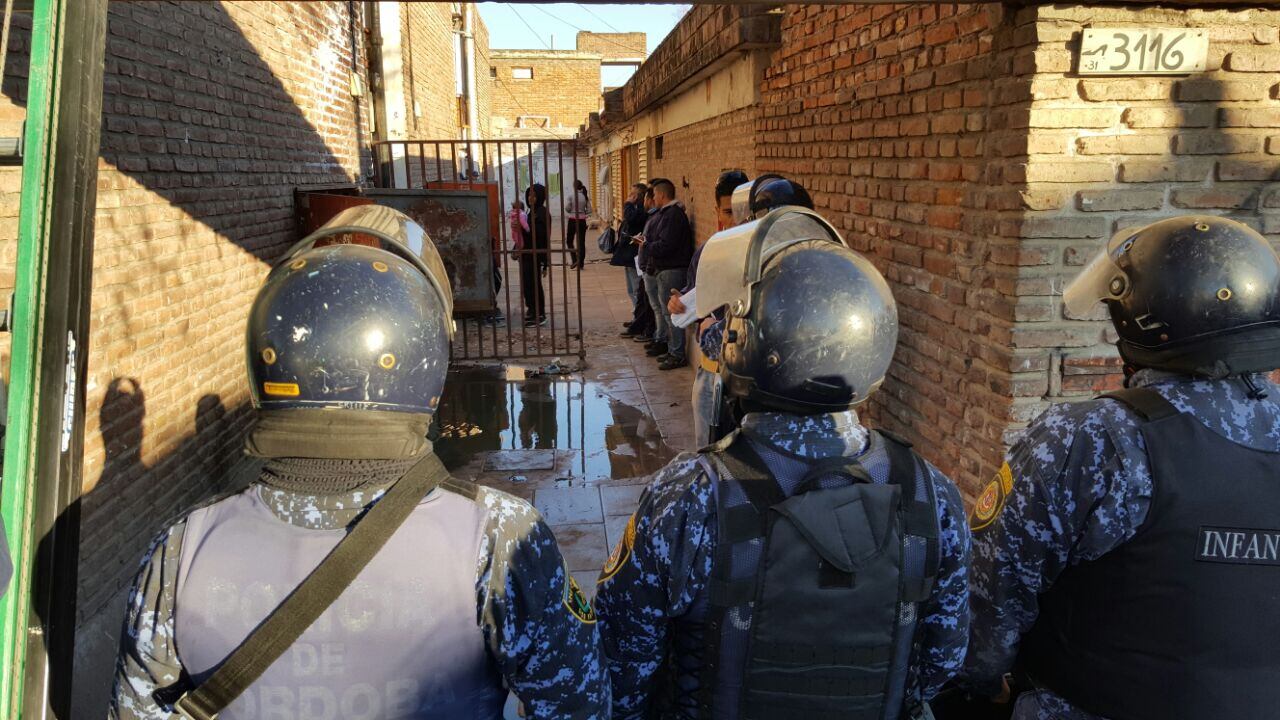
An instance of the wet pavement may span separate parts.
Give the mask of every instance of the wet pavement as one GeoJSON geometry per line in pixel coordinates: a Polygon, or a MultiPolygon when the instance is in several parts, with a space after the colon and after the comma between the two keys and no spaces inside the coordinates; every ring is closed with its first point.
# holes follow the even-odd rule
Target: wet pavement
{"type": "Polygon", "coordinates": [[[637,504],[646,477],[680,452],[694,450],[690,401],[693,369],[660,372],[654,360],[645,356],[640,344],[618,337],[623,321],[631,318],[622,269],[590,260],[582,273],[584,343],[586,347],[586,368],[565,375],[536,375],[536,362],[463,367],[451,371],[432,429],[436,450],[452,474],[523,497],[534,504],[554,531],[569,569],[585,592],[592,592],[599,570],[637,504]]]}

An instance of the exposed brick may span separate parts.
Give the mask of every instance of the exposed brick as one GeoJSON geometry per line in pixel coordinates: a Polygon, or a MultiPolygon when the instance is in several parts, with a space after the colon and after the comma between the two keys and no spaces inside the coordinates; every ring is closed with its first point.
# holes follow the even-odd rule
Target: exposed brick
{"type": "Polygon", "coordinates": [[[1177,99],[1181,101],[1252,101],[1265,97],[1270,88],[1270,80],[1222,80],[1211,78],[1196,78],[1179,81],[1177,85],[1177,99]]]}
{"type": "Polygon", "coordinates": [[[1170,147],[1170,139],[1162,135],[1110,135],[1108,136],[1090,136],[1078,138],[1077,145],[1079,152],[1084,155],[1139,155],[1166,154],[1170,147]]]}
{"type": "Polygon", "coordinates": [[[1280,180],[1280,159],[1259,159],[1257,160],[1223,160],[1218,162],[1217,173],[1217,179],[1221,181],[1259,181],[1280,180]]]}
{"type": "Polygon", "coordinates": [[[1120,79],[1080,80],[1080,94],[1085,100],[1096,101],[1166,100],[1172,97],[1173,82],[1148,79],[1120,79]]]}
{"type": "Polygon", "coordinates": [[[1109,108],[1033,108],[1029,117],[1029,128],[1102,128],[1114,125],[1119,115],[1116,109],[1109,108]]]}
{"type": "Polygon", "coordinates": [[[1213,188],[1175,188],[1171,195],[1171,203],[1176,207],[1192,209],[1241,209],[1251,207],[1256,203],[1260,191],[1256,188],[1244,188],[1234,189],[1219,187],[1213,188]]]}
{"type": "Polygon", "coordinates": [[[1080,183],[1107,182],[1114,179],[1115,171],[1111,164],[1098,162],[1036,162],[1027,164],[1025,178],[1027,182],[1062,183],[1080,183]]]}
{"type": "Polygon", "coordinates": [[[1267,153],[1275,155],[1280,155],[1280,136],[1271,136],[1267,138],[1266,145],[1266,149],[1267,153]]]}
{"type": "Polygon", "coordinates": [[[1001,224],[1001,235],[1007,237],[1040,238],[1091,238],[1104,236],[1108,229],[1107,219],[1098,217],[1048,217],[1033,216],[1014,221],[1007,221],[1001,224]]]}
{"type": "Polygon", "coordinates": [[[1280,72],[1280,54],[1272,49],[1234,50],[1226,56],[1225,66],[1228,70],[1240,72],[1280,72]]]}
{"type": "Polygon", "coordinates": [[[1201,105],[1182,105],[1174,107],[1139,107],[1126,109],[1123,114],[1123,122],[1131,128],[1172,127],[1194,128],[1199,127],[1207,127],[1212,126],[1215,108],[1211,106],[1201,105]]]}
{"type": "Polygon", "coordinates": [[[1121,164],[1119,178],[1122,182],[1135,183],[1162,182],[1188,182],[1206,180],[1213,167],[1213,160],[1188,159],[1153,162],[1149,161],[1126,161],[1121,164]]]}
{"type": "Polygon", "coordinates": [[[1077,192],[1076,199],[1078,209],[1088,212],[1105,212],[1125,210],[1152,210],[1161,208],[1164,201],[1164,192],[1160,190],[1135,190],[1124,188],[1105,190],[1088,190],[1077,192]]]}
{"type": "Polygon", "coordinates": [[[1223,127],[1260,127],[1265,128],[1280,127],[1280,108],[1222,108],[1219,112],[1219,124],[1223,127]]]}
{"type": "Polygon", "coordinates": [[[1260,151],[1263,137],[1256,135],[1229,134],[1217,132],[1195,132],[1176,135],[1174,139],[1174,153],[1181,155],[1215,155],[1249,153],[1260,151]]]}

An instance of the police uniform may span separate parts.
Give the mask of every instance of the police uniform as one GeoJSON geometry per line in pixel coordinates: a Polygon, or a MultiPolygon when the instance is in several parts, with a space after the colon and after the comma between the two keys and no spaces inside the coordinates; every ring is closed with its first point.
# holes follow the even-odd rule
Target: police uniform
{"type": "Polygon", "coordinates": [[[1189,215],[1118,232],[1063,292],[1066,310],[1079,317],[1101,301],[1108,307],[1129,377],[1126,388],[1080,404],[1055,406],[1038,419],[1012,449],[1007,462],[981,493],[973,510],[973,636],[964,678],[979,695],[997,696],[1005,673],[1013,671],[1018,686],[1031,688],[1016,700],[1016,719],[1270,718],[1280,704],[1280,660],[1272,641],[1280,635],[1280,524],[1274,517],[1280,498],[1280,391],[1265,375],[1280,366],[1280,258],[1265,238],[1241,223],[1218,217],[1189,215]]]}
{"type": "MultiPolygon", "coordinates": [[[[1146,523],[1154,500],[1158,505],[1159,489],[1142,430],[1145,419],[1116,399],[1057,405],[1040,417],[1010,451],[1008,463],[980,495],[972,520],[974,555],[972,570],[972,635],[964,673],[966,681],[985,694],[998,694],[1002,675],[1014,669],[1022,637],[1037,624],[1043,596],[1070,567],[1096,561],[1132,541],[1146,523]]],[[[1269,393],[1265,400],[1250,399],[1250,391],[1239,379],[1208,380],[1147,369],[1132,376],[1129,387],[1151,388],[1215,436],[1241,447],[1272,453],[1280,452],[1280,389],[1260,378],[1255,381],[1269,393]]],[[[1024,693],[1017,701],[1015,717],[1021,720],[1095,720],[1101,717],[1076,706],[1047,687],[1024,693]]],[[[1230,492],[1230,487],[1222,483],[1214,492],[1230,492]]]]}
{"type": "MultiPolygon", "coordinates": [[[[503,682],[520,698],[531,718],[608,718],[610,706],[593,615],[564,565],[550,529],[527,502],[490,488],[476,487],[474,502],[442,487],[427,497],[416,512],[430,518],[433,505],[449,505],[449,515],[473,511],[481,519],[473,555],[460,558],[470,570],[463,584],[440,578],[433,564],[454,549],[414,546],[413,537],[396,538],[378,557],[409,556],[418,568],[383,568],[377,560],[273,668],[277,679],[266,676],[220,716],[227,718],[320,718],[498,718],[506,695],[503,682]],[[434,598],[428,583],[446,586],[466,615],[443,617],[430,603],[434,598]],[[378,681],[362,681],[353,674],[376,665],[378,681]],[[452,645],[432,636],[453,630],[452,645]],[[458,622],[456,629],[442,626],[442,621],[458,622]]],[[[157,536],[146,555],[129,598],[109,717],[120,720],[163,720],[174,717],[152,694],[178,682],[184,671],[199,677],[210,665],[190,666],[192,655],[215,657],[239,640],[302,579],[265,578],[253,570],[224,574],[205,584],[206,598],[191,598],[191,565],[203,546],[188,537],[191,519],[182,519],[157,536]],[[231,636],[212,643],[184,623],[205,630],[221,628],[231,636]],[[202,617],[192,619],[190,606],[198,601],[202,617]]],[[[228,501],[248,503],[297,539],[296,553],[314,538],[325,548],[383,491],[377,486],[329,496],[305,495],[257,483],[228,501]]],[[[271,550],[259,537],[245,542],[241,562],[271,550]]],[[[204,519],[216,506],[195,511],[204,519]]]]}
{"type": "MultiPolygon", "coordinates": [[[[722,482],[703,455],[683,455],[655,474],[599,582],[595,600],[613,692],[613,717],[622,719],[643,717],[661,706],[665,717],[703,717],[699,705],[707,689],[701,682],[708,661],[703,652],[710,605],[713,562],[717,545],[716,493],[722,482]],[[661,690],[666,675],[672,686],[661,690]]],[[[900,615],[920,618],[915,648],[905,672],[905,704],[911,699],[928,700],[960,668],[967,641],[968,593],[966,572],[969,550],[963,506],[956,488],[933,467],[921,463],[920,469],[936,496],[936,519],[939,543],[936,576],[929,597],[915,607],[903,607],[900,615]]],[[[835,457],[857,458],[875,482],[885,482],[889,463],[884,438],[868,431],[852,411],[807,417],[782,413],[751,413],[742,420],[742,427],[788,497],[797,490],[804,462],[835,457]]],[[[715,717],[738,717],[738,708],[721,707],[715,717]]]]}
{"type": "Polygon", "coordinates": [[[304,718],[461,720],[499,717],[510,687],[534,718],[607,718],[610,698],[592,610],[567,571],[551,532],[528,502],[450,478],[425,437],[444,386],[452,331],[452,297],[443,262],[421,228],[400,212],[379,205],[347,209],[295,247],[270,271],[250,310],[246,334],[248,375],[258,421],[246,441],[246,452],[265,461],[259,479],[246,489],[196,508],[161,533],[150,547],[129,599],[109,716],[124,720],[184,717],[232,719],[304,718]],[[373,245],[330,243],[353,232],[373,238],[373,245]]]}

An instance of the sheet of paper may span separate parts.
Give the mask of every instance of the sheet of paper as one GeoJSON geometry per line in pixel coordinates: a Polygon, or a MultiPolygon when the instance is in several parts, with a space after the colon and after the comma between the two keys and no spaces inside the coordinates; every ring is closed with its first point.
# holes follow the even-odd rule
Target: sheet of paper
{"type": "Polygon", "coordinates": [[[679,297],[686,310],[682,313],[671,315],[671,321],[676,327],[685,328],[697,321],[696,306],[696,287],[679,297]]]}

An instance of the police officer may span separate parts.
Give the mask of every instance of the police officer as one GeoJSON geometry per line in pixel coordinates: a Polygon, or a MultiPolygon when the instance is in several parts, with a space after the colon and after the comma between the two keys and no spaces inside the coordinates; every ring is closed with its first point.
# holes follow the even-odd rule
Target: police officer
{"type": "MultiPolygon", "coordinates": [[[[284,599],[394,483],[420,462],[443,471],[424,436],[445,382],[451,329],[449,283],[429,239],[421,249],[430,263],[411,253],[350,244],[295,249],[270,272],[249,313],[247,366],[259,422],[247,441],[247,452],[266,461],[260,475],[247,489],[198,508],[161,532],[146,554],[128,603],[109,717],[123,720],[171,718],[175,699],[197,687],[284,599]]],[[[528,503],[492,489],[446,479],[415,506],[405,522],[325,612],[219,718],[500,718],[509,686],[534,718],[608,718],[609,700],[593,614],[567,571],[550,529],[528,503]]],[[[389,208],[368,206],[330,224],[336,231],[363,225],[395,235],[412,222],[389,208]]]]}
{"type": "Polygon", "coordinates": [[[1101,300],[1110,311],[1126,373],[1126,389],[1088,402],[1052,406],[1017,441],[1000,473],[980,494],[971,519],[975,542],[972,588],[973,634],[963,680],[979,695],[1001,696],[1003,676],[1010,671],[1031,689],[1016,700],[1016,719],[1274,718],[1280,698],[1280,515],[1280,390],[1262,374],[1280,367],[1280,260],[1266,240],[1246,226],[1224,218],[1195,216],[1169,219],[1119,234],[1063,294],[1068,310],[1079,317],[1101,300]]]}
{"type": "Polygon", "coordinates": [[[595,601],[612,685],[614,718],[896,718],[917,716],[924,702],[960,668],[967,640],[967,562],[969,543],[962,502],[954,486],[895,437],[865,429],[853,408],[881,385],[894,351],[898,328],[895,303],[883,278],[866,259],[846,248],[835,231],[813,212],[788,206],[708,240],[698,278],[698,312],[724,306],[728,314],[719,369],[739,430],[696,454],[681,455],[653,476],[598,582],[595,601]]]}
{"type": "MultiPolygon", "coordinates": [[[[808,192],[797,182],[772,174],[763,175],[751,183],[740,170],[722,173],[716,188],[717,215],[720,232],[732,228],[780,207],[791,205],[813,210],[813,204],[808,192]]],[[[698,328],[698,339],[702,359],[695,377],[692,399],[694,414],[695,442],[700,446],[719,439],[732,429],[720,423],[721,390],[719,379],[719,358],[725,323],[722,310],[701,319],[698,328]]],[[[705,242],[695,255],[691,267],[691,278],[696,284],[696,272],[705,242]]]]}

